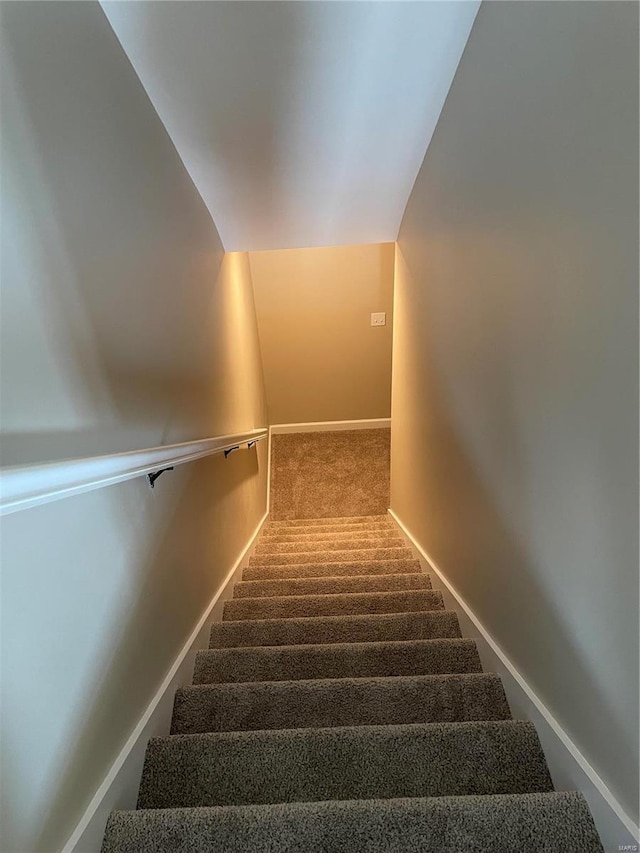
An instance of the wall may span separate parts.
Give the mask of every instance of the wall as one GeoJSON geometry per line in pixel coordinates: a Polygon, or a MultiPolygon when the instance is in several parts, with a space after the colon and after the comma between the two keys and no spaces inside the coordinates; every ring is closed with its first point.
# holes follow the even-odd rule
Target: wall
{"type": "Polygon", "coordinates": [[[135,3],[108,1],[104,10],[218,225],[225,247],[230,250],[263,250],[395,240],[402,213],[481,0],[450,3],[250,2],[135,3]]]}
{"type": "Polygon", "coordinates": [[[250,253],[262,352],[270,423],[293,423],[390,417],[393,277],[394,244],[382,244],[250,253]],[[386,327],[370,327],[371,312],[387,312],[386,327]]]}
{"type": "Polygon", "coordinates": [[[637,820],[638,788],[638,296],[638,7],[627,3],[483,3],[407,208],[399,235],[396,273],[392,420],[391,507],[428,551],[592,764],[631,817],[637,820]]]}
{"type": "MultiPolygon", "coordinates": [[[[3,229],[2,234],[2,447],[4,464],[131,449],[254,428],[267,424],[262,374],[248,255],[224,255],[217,231],[97,3],[2,4],[3,229]]],[[[2,526],[2,756],[2,851],[59,851],[186,640],[266,510],[266,442],[256,450],[202,460],[162,476],[152,493],[142,478],[5,517],[2,526]]]]}

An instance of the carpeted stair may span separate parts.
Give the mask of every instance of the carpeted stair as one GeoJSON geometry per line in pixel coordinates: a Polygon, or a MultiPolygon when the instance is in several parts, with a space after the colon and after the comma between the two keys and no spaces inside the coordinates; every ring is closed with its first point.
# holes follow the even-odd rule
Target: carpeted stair
{"type": "Polygon", "coordinates": [[[237,853],[371,853],[553,851],[589,853],[603,850],[582,795],[555,792],[533,724],[512,719],[499,676],[483,672],[474,640],[462,639],[456,613],[445,610],[442,595],[424,574],[386,515],[354,518],[298,520],[268,523],[231,600],[226,602],[222,622],[212,625],[210,648],[197,654],[193,685],[177,690],[170,736],[152,739],[148,744],[136,811],[114,811],[107,826],[102,853],[141,853],[167,851],[237,853]]]}

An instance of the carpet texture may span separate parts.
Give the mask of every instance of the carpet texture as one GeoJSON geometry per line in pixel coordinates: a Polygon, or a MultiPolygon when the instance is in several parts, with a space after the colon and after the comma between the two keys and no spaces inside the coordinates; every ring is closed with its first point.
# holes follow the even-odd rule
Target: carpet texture
{"type": "Polygon", "coordinates": [[[176,695],[171,734],[313,727],[384,725],[407,723],[450,722],[510,719],[510,713],[500,678],[493,674],[480,673],[476,674],[402,677],[323,679],[305,681],[259,682],[194,686],[179,690],[176,695]]]}
{"type": "Polygon", "coordinates": [[[444,610],[409,613],[296,618],[214,623],[211,628],[210,649],[255,646],[293,646],[309,644],[357,643],[381,641],[456,638],[461,636],[457,615],[453,612],[444,610]]]}
{"type": "MultiPolygon", "coordinates": [[[[353,539],[354,529],[336,526],[331,530],[322,527],[307,533],[297,533],[289,529],[285,531],[275,531],[269,534],[265,534],[262,539],[263,544],[299,543],[306,542],[320,543],[345,542],[349,545],[353,539]]],[[[360,530],[358,537],[359,542],[379,541],[385,539],[392,538],[396,540],[399,538],[396,531],[373,529],[369,530],[360,530]]]]}
{"type": "Polygon", "coordinates": [[[262,553],[249,557],[249,567],[254,568],[295,564],[316,563],[321,559],[323,563],[334,562],[365,561],[402,559],[411,559],[411,552],[409,548],[400,546],[390,547],[379,547],[371,545],[363,548],[361,542],[356,547],[348,549],[328,550],[322,552],[305,550],[292,553],[262,553]]]}
{"type": "Polygon", "coordinates": [[[272,578],[292,578],[333,576],[342,575],[351,576],[364,574],[368,575],[379,574],[387,575],[392,574],[415,573],[420,571],[420,565],[418,561],[412,558],[400,558],[385,560],[364,559],[351,560],[326,563],[326,562],[295,563],[284,565],[275,565],[259,567],[248,567],[243,574],[244,580],[256,580],[272,578]]]}
{"type": "Polygon", "coordinates": [[[431,589],[431,582],[427,575],[418,573],[392,575],[330,576],[318,578],[298,578],[243,581],[234,585],[233,598],[269,596],[288,596],[380,592],[401,591],[413,589],[431,589]]]}
{"type": "Polygon", "coordinates": [[[273,435],[271,441],[271,474],[270,517],[274,519],[316,519],[340,517],[358,517],[386,514],[390,499],[390,429],[361,430],[273,435]]]}
{"type": "Polygon", "coordinates": [[[522,795],[499,795],[406,799],[333,801],[236,807],[177,809],[114,813],[108,822],[104,853],[149,853],[155,851],[188,851],[194,853],[342,853],[516,853],[595,853],[602,850],[585,800],[577,793],[537,793],[522,795]]]}
{"type": "Polygon", "coordinates": [[[268,619],[376,613],[407,612],[443,609],[442,592],[429,589],[423,590],[387,591],[381,592],[332,594],[247,598],[234,599],[225,603],[222,620],[268,619]]]}
{"type": "Polygon", "coordinates": [[[308,533],[326,527],[343,530],[349,528],[354,528],[358,530],[377,529],[394,530],[395,528],[386,510],[378,515],[357,516],[353,517],[336,516],[317,518],[278,520],[270,519],[269,526],[263,530],[263,536],[267,537],[278,531],[296,529],[303,533],[308,533]]]}
{"type": "Polygon", "coordinates": [[[473,672],[482,671],[475,642],[465,639],[431,639],[403,641],[323,644],[319,645],[275,646],[207,650],[197,653],[194,671],[194,683],[201,683],[326,678],[359,677],[473,672]]]}
{"type": "Polygon", "coordinates": [[[524,793],[552,790],[552,784],[534,727],[530,723],[516,721],[476,722],[254,731],[177,735],[149,740],[138,799],[138,808],[155,808],[326,800],[381,798],[501,793],[524,793]]]}
{"type": "MultiPolygon", "coordinates": [[[[311,537],[307,537],[303,540],[293,539],[287,542],[275,541],[264,542],[256,548],[255,553],[256,557],[263,555],[289,554],[352,550],[353,547],[350,542],[351,537],[344,537],[340,540],[318,541],[311,537]]],[[[358,548],[365,544],[369,547],[384,548],[403,548],[403,543],[399,536],[386,534],[384,536],[370,537],[359,541],[358,548]]]]}
{"type": "MultiPolygon", "coordinates": [[[[603,850],[584,799],[576,792],[555,793],[534,725],[513,719],[498,675],[483,672],[475,641],[462,638],[457,615],[444,609],[442,596],[398,536],[386,514],[367,516],[356,486],[349,519],[334,516],[345,508],[337,498],[313,519],[270,521],[230,600],[225,602],[222,622],[212,625],[209,647],[196,655],[193,685],[177,690],[170,735],[148,741],[136,812],[114,811],[106,826],[103,853],[212,853],[475,853],[543,853],[595,853],[603,850]]],[[[280,483],[294,517],[308,505],[296,473],[282,464],[280,483]]],[[[310,471],[323,455],[319,445],[311,452],[310,471]]],[[[352,447],[365,456],[362,440],[355,435],[352,447]]],[[[363,431],[374,444],[377,430],[363,431]]],[[[348,492],[347,484],[338,480],[333,486],[348,492]]],[[[307,472],[317,490],[321,481],[307,472]]]]}

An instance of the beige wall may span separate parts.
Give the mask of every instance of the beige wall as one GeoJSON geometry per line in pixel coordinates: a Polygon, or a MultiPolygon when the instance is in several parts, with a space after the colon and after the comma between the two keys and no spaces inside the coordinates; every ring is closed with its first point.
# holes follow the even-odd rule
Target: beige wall
{"type": "Polygon", "coordinates": [[[291,423],[390,417],[393,278],[394,244],[381,244],[250,253],[262,352],[270,423],[291,423]],[[370,327],[370,315],[374,312],[387,312],[386,327],[370,327]]]}
{"type": "Polygon", "coordinates": [[[406,211],[399,235],[395,291],[391,506],[443,570],[632,816],[637,816],[638,792],[638,166],[638,7],[633,3],[483,3],[406,211]]]}
{"type": "MultiPolygon", "coordinates": [[[[217,231],[97,3],[2,4],[2,175],[2,447],[4,464],[144,447],[265,426],[267,416],[248,255],[224,255],[217,231]]],[[[142,478],[7,516],[2,523],[1,747],[2,801],[0,850],[49,852],[61,848],[200,617],[264,513],[266,494],[265,443],[255,450],[188,464],[160,478],[153,493],[142,478]]]]}

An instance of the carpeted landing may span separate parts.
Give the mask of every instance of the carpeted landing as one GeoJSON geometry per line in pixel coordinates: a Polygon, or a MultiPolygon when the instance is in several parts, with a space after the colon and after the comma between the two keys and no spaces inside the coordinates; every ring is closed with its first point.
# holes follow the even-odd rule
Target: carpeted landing
{"type": "Polygon", "coordinates": [[[555,792],[536,732],[531,723],[513,720],[499,677],[483,671],[474,641],[462,638],[456,614],[444,609],[443,599],[407,549],[387,516],[269,522],[242,578],[224,609],[223,621],[212,626],[209,649],[197,654],[193,685],[177,692],[170,736],[149,741],[136,811],[115,811],[108,821],[102,853],[181,851],[192,853],[415,853],[463,853],[467,851],[589,853],[602,850],[590,813],[580,793],[555,792]]]}

